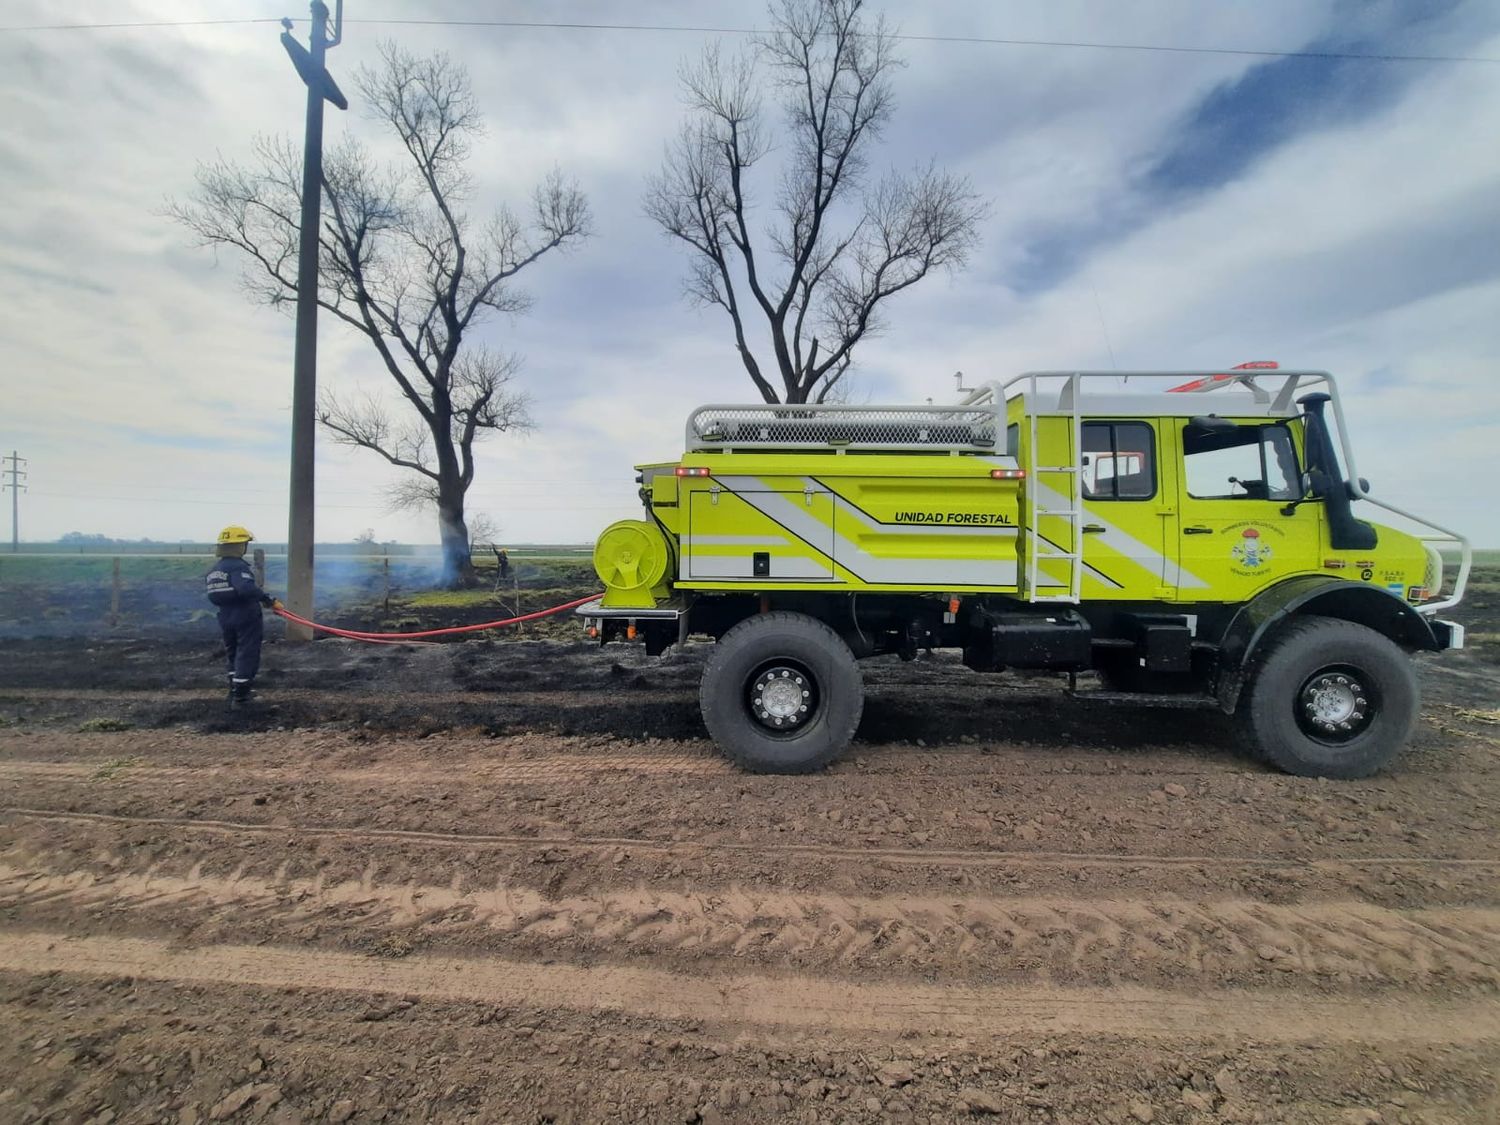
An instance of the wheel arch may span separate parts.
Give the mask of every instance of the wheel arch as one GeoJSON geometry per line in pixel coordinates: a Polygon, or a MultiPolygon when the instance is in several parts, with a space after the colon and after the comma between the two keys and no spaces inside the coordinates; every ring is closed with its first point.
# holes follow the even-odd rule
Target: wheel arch
{"type": "Polygon", "coordinates": [[[1437,651],[1443,648],[1427,619],[1404,601],[1381,588],[1362,582],[1319,576],[1305,576],[1278,583],[1239,608],[1227,624],[1220,642],[1217,693],[1222,710],[1233,712],[1263,644],[1281,623],[1293,617],[1322,616],[1345,620],[1374,629],[1408,651],[1437,651]]]}

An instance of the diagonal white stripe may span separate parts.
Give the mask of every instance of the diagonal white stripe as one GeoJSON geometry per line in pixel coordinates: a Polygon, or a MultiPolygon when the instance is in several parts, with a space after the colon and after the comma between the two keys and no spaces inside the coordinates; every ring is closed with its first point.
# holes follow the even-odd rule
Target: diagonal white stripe
{"type": "MultiPolygon", "coordinates": [[[[1174,559],[1168,558],[1157,548],[1150,547],[1100,516],[1097,507],[1087,511],[1088,522],[1099,523],[1105,528],[1104,532],[1091,536],[1139,565],[1141,559],[1145,558],[1160,562],[1162,568],[1159,575],[1166,584],[1188,589],[1207,588],[1209,584],[1183,568],[1174,559]]],[[[1037,482],[1031,482],[1033,501],[1047,507],[1068,508],[1071,501],[1055,490],[1037,482]]]]}
{"type": "MultiPolygon", "coordinates": [[[[933,588],[954,585],[1015,586],[1018,577],[1015,559],[923,559],[878,557],[867,552],[854,541],[838,533],[837,521],[848,518],[880,534],[893,534],[891,528],[873,522],[824,486],[802,477],[800,483],[817,494],[829,495],[835,504],[835,528],[831,528],[812,515],[798,499],[798,492],[736,491],[735,495],[795,534],[815,545],[829,540],[834,560],[869,583],[920,584],[933,588]]],[[[766,489],[765,482],[753,477],[715,478],[730,488],[766,489]]],[[[1004,541],[1007,548],[1016,530],[1012,527],[1004,541]]],[[[919,531],[924,535],[936,529],[921,524],[919,531]]],[[[950,532],[965,532],[964,528],[944,528],[950,532]]]]}

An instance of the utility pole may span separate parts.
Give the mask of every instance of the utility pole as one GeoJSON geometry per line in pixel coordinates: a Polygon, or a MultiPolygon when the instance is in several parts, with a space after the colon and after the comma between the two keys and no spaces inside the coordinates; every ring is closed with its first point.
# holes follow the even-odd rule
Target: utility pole
{"type": "Polygon", "coordinates": [[[8,467],[0,471],[0,480],[0,492],[10,488],[12,495],[12,554],[18,553],[19,494],[27,487],[21,483],[28,474],[19,467],[28,463],[26,459],[19,458],[18,452],[14,450],[8,457],[0,458],[0,463],[8,462],[8,467]]]}
{"type": "MultiPolygon", "coordinates": [[[[314,614],[314,535],[317,307],[322,161],[323,107],[325,99],[345,110],[349,104],[325,68],[325,51],[341,42],[343,0],[337,0],[337,12],[331,40],[328,33],[329,10],[323,0],[312,0],[309,46],[304,48],[291,37],[291,20],[284,20],[281,40],[307,88],[304,159],[301,208],[293,386],[286,605],[292,612],[306,618],[314,614]]],[[[288,622],[287,640],[308,642],[313,636],[312,629],[288,622]]]]}

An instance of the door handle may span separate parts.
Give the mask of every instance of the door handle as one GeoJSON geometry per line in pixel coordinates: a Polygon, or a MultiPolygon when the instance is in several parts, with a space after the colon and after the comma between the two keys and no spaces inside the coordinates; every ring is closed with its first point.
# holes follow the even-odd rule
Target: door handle
{"type": "Polygon", "coordinates": [[[1104,525],[1090,523],[1082,526],[1082,532],[1092,534],[1105,532],[1106,529],[1104,525]]]}
{"type": "Polygon", "coordinates": [[[1183,534],[1187,535],[1202,534],[1211,534],[1213,530],[1212,528],[1200,525],[1196,525],[1183,528],[1183,534]]]}

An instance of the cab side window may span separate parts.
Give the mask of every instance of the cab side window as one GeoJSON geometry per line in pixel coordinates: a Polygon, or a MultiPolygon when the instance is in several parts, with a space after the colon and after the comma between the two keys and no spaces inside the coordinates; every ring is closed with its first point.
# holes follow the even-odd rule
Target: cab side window
{"type": "Polygon", "coordinates": [[[1149,423],[1123,422],[1085,422],[1082,426],[1082,481],[1084,498],[1095,500],[1147,500],[1156,494],[1156,463],[1154,433],[1149,423]]]}
{"type": "Polygon", "coordinates": [[[1202,499],[1232,499],[1293,500],[1301,496],[1300,475],[1295,448],[1287,426],[1276,425],[1240,426],[1231,431],[1206,433],[1189,426],[1184,429],[1183,440],[1186,486],[1189,497],[1202,499]]]}

